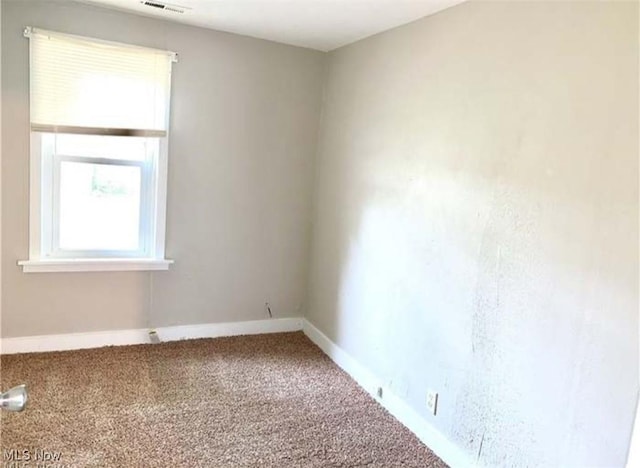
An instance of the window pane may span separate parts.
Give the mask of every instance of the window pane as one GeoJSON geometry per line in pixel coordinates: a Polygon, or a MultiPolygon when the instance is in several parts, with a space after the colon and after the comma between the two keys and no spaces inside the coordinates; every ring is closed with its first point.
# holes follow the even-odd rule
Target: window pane
{"type": "Polygon", "coordinates": [[[65,134],[55,134],[55,153],[59,155],[72,156],[92,157],[138,161],[144,160],[147,154],[146,147],[154,141],[157,146],[157,139],[153,139],[142,137],[127,137],[111,136],[89,135],[65,134]]]}
{"type": "Polygon", "coordinates": [[[60,248],[66,250],[139,250],[139,242],[141,169],[136,166],[121,166],[62,161],[60,169],[60,199],[59,244],[60,248]]]}

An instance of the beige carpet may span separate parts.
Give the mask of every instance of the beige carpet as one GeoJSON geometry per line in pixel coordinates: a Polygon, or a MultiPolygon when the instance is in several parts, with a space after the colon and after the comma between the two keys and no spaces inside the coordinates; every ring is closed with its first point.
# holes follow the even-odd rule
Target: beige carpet
{"type": "Polygon", "coordinates": [[[193,467],[361,467],[441,467],[446,466],[414,436],[392,417],[300,332],[268,335],[186,341],[163,344],[103,348],[93,350],[2,356],[0,383],[4,389],[23,382],[29,384],[30,404],[24,413],[3,413],[0,417],[1,449],[6,458],[7,449],[30,450],[33,456],[36,449],[62,453],[57,464],[76,467],[193,467]]]}

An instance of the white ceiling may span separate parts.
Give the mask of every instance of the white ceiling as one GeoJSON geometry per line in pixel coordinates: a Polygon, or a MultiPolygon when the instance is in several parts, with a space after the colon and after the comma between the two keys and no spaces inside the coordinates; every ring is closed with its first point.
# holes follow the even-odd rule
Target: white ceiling
{"type": "Polygon", "coordinates": [[[140,0],[79,0],[85,2],[179,22],[325,51],[331,50],[388,29],[410,22],[460,3],[466,0],[166,0],[151,0],[189,8],[183,13],[176,13],[142,5],[140,0]]]}

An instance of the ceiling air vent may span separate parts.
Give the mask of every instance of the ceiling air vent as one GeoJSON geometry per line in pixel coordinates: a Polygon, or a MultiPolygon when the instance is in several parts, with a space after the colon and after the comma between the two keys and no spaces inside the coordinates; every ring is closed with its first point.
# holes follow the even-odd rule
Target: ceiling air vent
{"type": "Polygon", "coordinates": [[[142,0],[140,3],[146,6],[158,9],[158,10],[162,10],[177,13],[183,13],[190,8],[177,5],[170,4],[164,3],[158,1],[150,0],[142,0]]]}

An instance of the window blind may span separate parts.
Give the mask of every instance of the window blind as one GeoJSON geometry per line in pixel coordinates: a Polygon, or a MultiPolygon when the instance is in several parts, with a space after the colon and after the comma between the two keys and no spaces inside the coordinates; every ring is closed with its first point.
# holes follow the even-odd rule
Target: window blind
{"type": "Polygon", "coordinates": [[[165,135],[167,131],[172,62],[176,55],[171,52],[104,41],[31,28],[27,28],[24,33],[30,40],[30,77],[31,119],[32,130],[53,132],[128,135],[165,135]]]}

